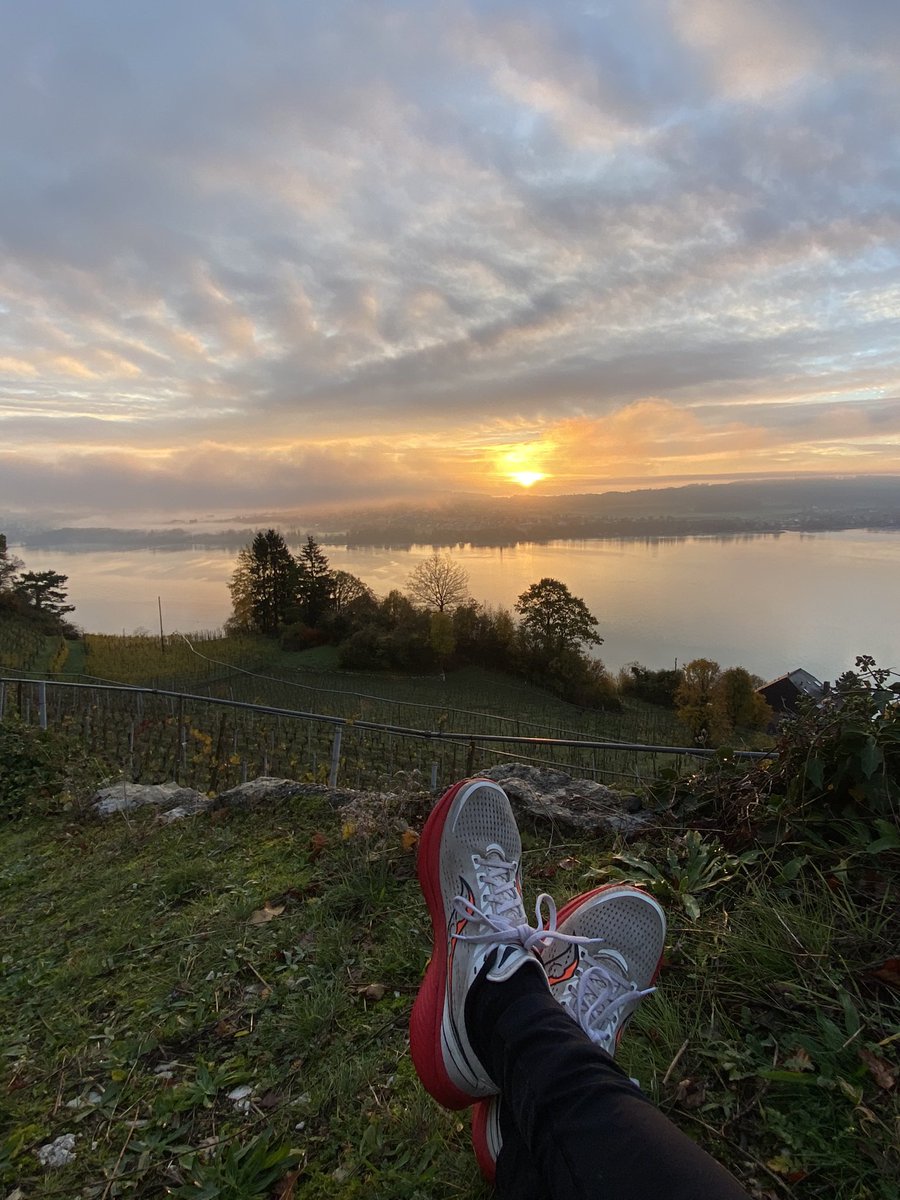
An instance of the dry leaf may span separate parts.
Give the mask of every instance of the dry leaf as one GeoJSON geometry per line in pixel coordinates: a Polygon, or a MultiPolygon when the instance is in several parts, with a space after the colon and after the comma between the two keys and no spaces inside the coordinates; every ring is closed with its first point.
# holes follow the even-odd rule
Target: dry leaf
{"type": "Polygon", "coordinates": [[[886,960],[881,965],[866,973],[885,984],[891,987],[900,990],[900,958],[893,957],[886,960]]]}
{"type": "Polygon", "coordinates": [[[808,1071],[813,1070],[813,1064],[810,1056],[806,1050],[802,1048],[797,1048],[793,1054],[784,1061],[784,1068],[793,1071],[808,1071]]]}
{"type": "Polygon", "coordinates": [[[567,856],[558,862],[559,869],[564,870],[571,870],[579,865],[579,860],[573,856],[567,856]]]}
{"type": "Polygon", "coordinates": [[[356,822],[348,821],[342,825],[341,834],[344,841],[348,840],[353,837],[357,830],[356,822]]]}
{"type": "Polygon", "coordinates": [[[309,853],[310,859],[314,860],[318,858],[328,846],[329,840],[326,835],[320,832],[316,832],[311,836],[309,844],[309,853]]]}
{"type": "Polygon", "coordinates": [[[409,829],[404,831],[401,837],[401,845],[404,851],[411,851],[415,846],[419,839],[419,835],[413,830],[409,829]]]}
{"type": "Polygon", "coordinates": [[[358,994],[369,1000],[378,1001],[383,998],[387,990],[384,984],[373,982],[366,986],[358,989],[358,994]]]}
{"type": "Polygon", "coordinates": [[[273,1195],[274,1200],[295,1200],[296,1190],[296,1185],[299,1179],[300,1171],[298,1170],[287,1173],[281,1180],[276,1183],[273,1195]]]}
{"type": "Polygon", "coordinates": [[[860,1048],[858,1052],[860,1058],[865,1064],[878,1087],[887,1092],[896,1086],[896,1077],[887,1061],[881,1058],[866,1048],[860,1048]]]}
{"type": "Polygon", "coordinates": [[[687,1078],[680,1081],[677,1087],[676,1094],[677,1100],[684,1109],[697,1109],[705,1102],[706,1096],[705,1083],[691,1078],[687,1078]]]}
{"type": "Polygon", "coordinates": [[[267,900],[263,908],[254,911],[247,922],[253,925],[259,925],[267,923],[282,914],[285,909],[285,905],[271,905],[267,900]]]}

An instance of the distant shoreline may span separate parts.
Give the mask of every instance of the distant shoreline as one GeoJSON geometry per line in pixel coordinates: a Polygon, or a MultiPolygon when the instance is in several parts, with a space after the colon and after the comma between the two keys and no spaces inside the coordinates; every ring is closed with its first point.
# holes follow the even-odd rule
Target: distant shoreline
{"type": "MultiPolygon", "coordinates": [[[[486,549],[503,549],[525,544],[545,545],[553,542],[580,540],[652,541],[697,537],[762,537],[796,533],[832,533],[856,530],[900,533],[900,517],[894,514],[873,515],[867,519],[820,514],[774,523],[736,517],[728,520],[645,517],[500,524],[491,522],[488,527],[442,520],[439,527],[428,523],[415,526],[393,522],[340,531],[322,532],[311,530],[323,546],[407,550],[417,545],[445,549],[464,544],[486,549]]],[[[226,530],[219,533],[192,533],[181,529],[168,531],[154,530],[71,527],[32,533],[10,541],[10,545],[32,550],[76,552],[209,549],[238,550],[248,542],[252,528],[226,530]]],[[[290,528],[280,527],[290,545],[304,542],[309,528],[290,528]]]]}

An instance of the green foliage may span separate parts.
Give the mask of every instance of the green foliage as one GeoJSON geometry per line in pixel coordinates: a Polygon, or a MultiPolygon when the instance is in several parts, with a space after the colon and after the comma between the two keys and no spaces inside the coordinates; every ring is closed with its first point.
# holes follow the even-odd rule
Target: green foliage
{"type": "Polygon", "coordinates": [[[590,612],[583,600],[572,595],[565,583],[551,578],[544,578],[531,586],[519,596],[515,608],[521,619],[521,629],[525,640],[532,650],[546,660],[565,650],[578,649],[581,643],[600,645],[604,641],[596,632],[597,620],[590,612]]]}
{"type": "Polygon", "coordinates": [[[63,734],[53,729],[43,731],[6,716],[0,723],[0,818],[15,819],[26,816],[30,811],[64,807],[84,788],[98,781],[101,773],[98,763],[63,734]]]}
{"type": "Polygon", "coordinates": [[[300,1162],[300,1153],[275,1138],[271,1130],[265,1130],[245,1142],[227,1144],[207,1156],[197,1153],[183,1156],[180,1161],[181,1172],[190,1180],[172,1194],[185,1200],[252,1200],[259,1197],[268,1197],[274,1185],[300,1162]]]}
{"type": "Polygon", "coordinates": [[[14,591],[26,600],[27,604],[35,610],[57,620],[61,619],[65,614],[74,611],[75,606],[66,603],[67,595],[65,587],[69,577],[52,571],[26,572],[20,575],[14,585],[14,591]]]}
{"type": "Polygon", "coordinates": [[[779,728],[776,757],[770,772],[771,789],[783,797],[779,811],[791,821],[830,830],[829,837],[855,819],[891,818],[895,822],[900,814],[900,684],[888,685],[893,672],[878,668],[869,656],[856,658],[857,672],[844,674],[837,689],[818,703],[805,701],[796,716],[786,719],[779,728]]]}
{"type": "Polygon", "coordinates": [[[619,689],[622,694],[635,696],[650,703],[673,709],[675,705],[675,693],[683,678],[683,672],[676,668],[651,670],[638,663],[631,663],[619,673],[619,689]]]}
{"type": "Polygon", "coordinates": [[[692,921],[700,917],[700,894],[720,887],[729,882],[746,866],[756,861],[759,852],[749,851],[737,856],[729,853],[715,840],[703,837],[697,830],[691,829],[681,836],[673,838],[661,859],[650,861],[625,852],[615,855],[613,872],[624,878],[641,882],[663,902],[677,903],[692,921]]]}

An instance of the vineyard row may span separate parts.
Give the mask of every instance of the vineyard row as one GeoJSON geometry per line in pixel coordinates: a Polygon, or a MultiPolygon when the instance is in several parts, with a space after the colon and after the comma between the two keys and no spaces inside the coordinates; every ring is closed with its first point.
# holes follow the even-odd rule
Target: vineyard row
{"type": "Polygon", "coordinates": [[[394,778],[413,774],[432,789],[501,762],[516,761],[560,769],[581,778],[634,785],[651,781],[660,768],[691,760],[694,752],[685,750],[673,757],[669,747],[617,747],[578,740],[573,744],[550,738],[501,738],[483,733],[413,730],[318,714],[286,711],[202,697],[137,689],[6,679],[0,681],[0,714],[59,731],[99,760],[112,777],[150,783],[172,780],[201,791],[220,792],[259,775],[273,775],[302,781],[358,788],[383,788],[394,778]]]}

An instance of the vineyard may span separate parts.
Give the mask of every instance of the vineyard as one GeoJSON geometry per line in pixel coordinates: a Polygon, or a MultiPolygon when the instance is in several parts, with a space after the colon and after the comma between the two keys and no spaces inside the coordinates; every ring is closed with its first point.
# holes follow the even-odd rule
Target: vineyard
{"type": "Polygon", "coordinates": [[[61,636],[48,636],[28,623],[0,612],[0,671],[60,671],[64,666],[68,650],[67,644],[61,636]]]}
{"type": "Polygon", "coordinates": [[[637,746],[678,746],[685,737],[671,711],[626,698],[620,713],[580,709],[502,673],[467,667],[444,676],[408,676],[339,672],[329,647],[302,653],[282,653],[273,642],[255,637],[175,636],[162,648],[157,638],[90,635],[71,654],[84,671],[41,685],[21,679],[0,682],[0,713],[49,726],[97,758],[110,778],[154,782],[173,779],[202,791],[222,790],[261,774],[361,788],[381,787],[395,777],[413,774],[435,787],[499,762],[514,760],[558,768],[579,777],[635,786],[655,777],[662,767],[683,765],[678,757],[646,750],[548,744],[548,739],[625,743],[637,746]]]}

